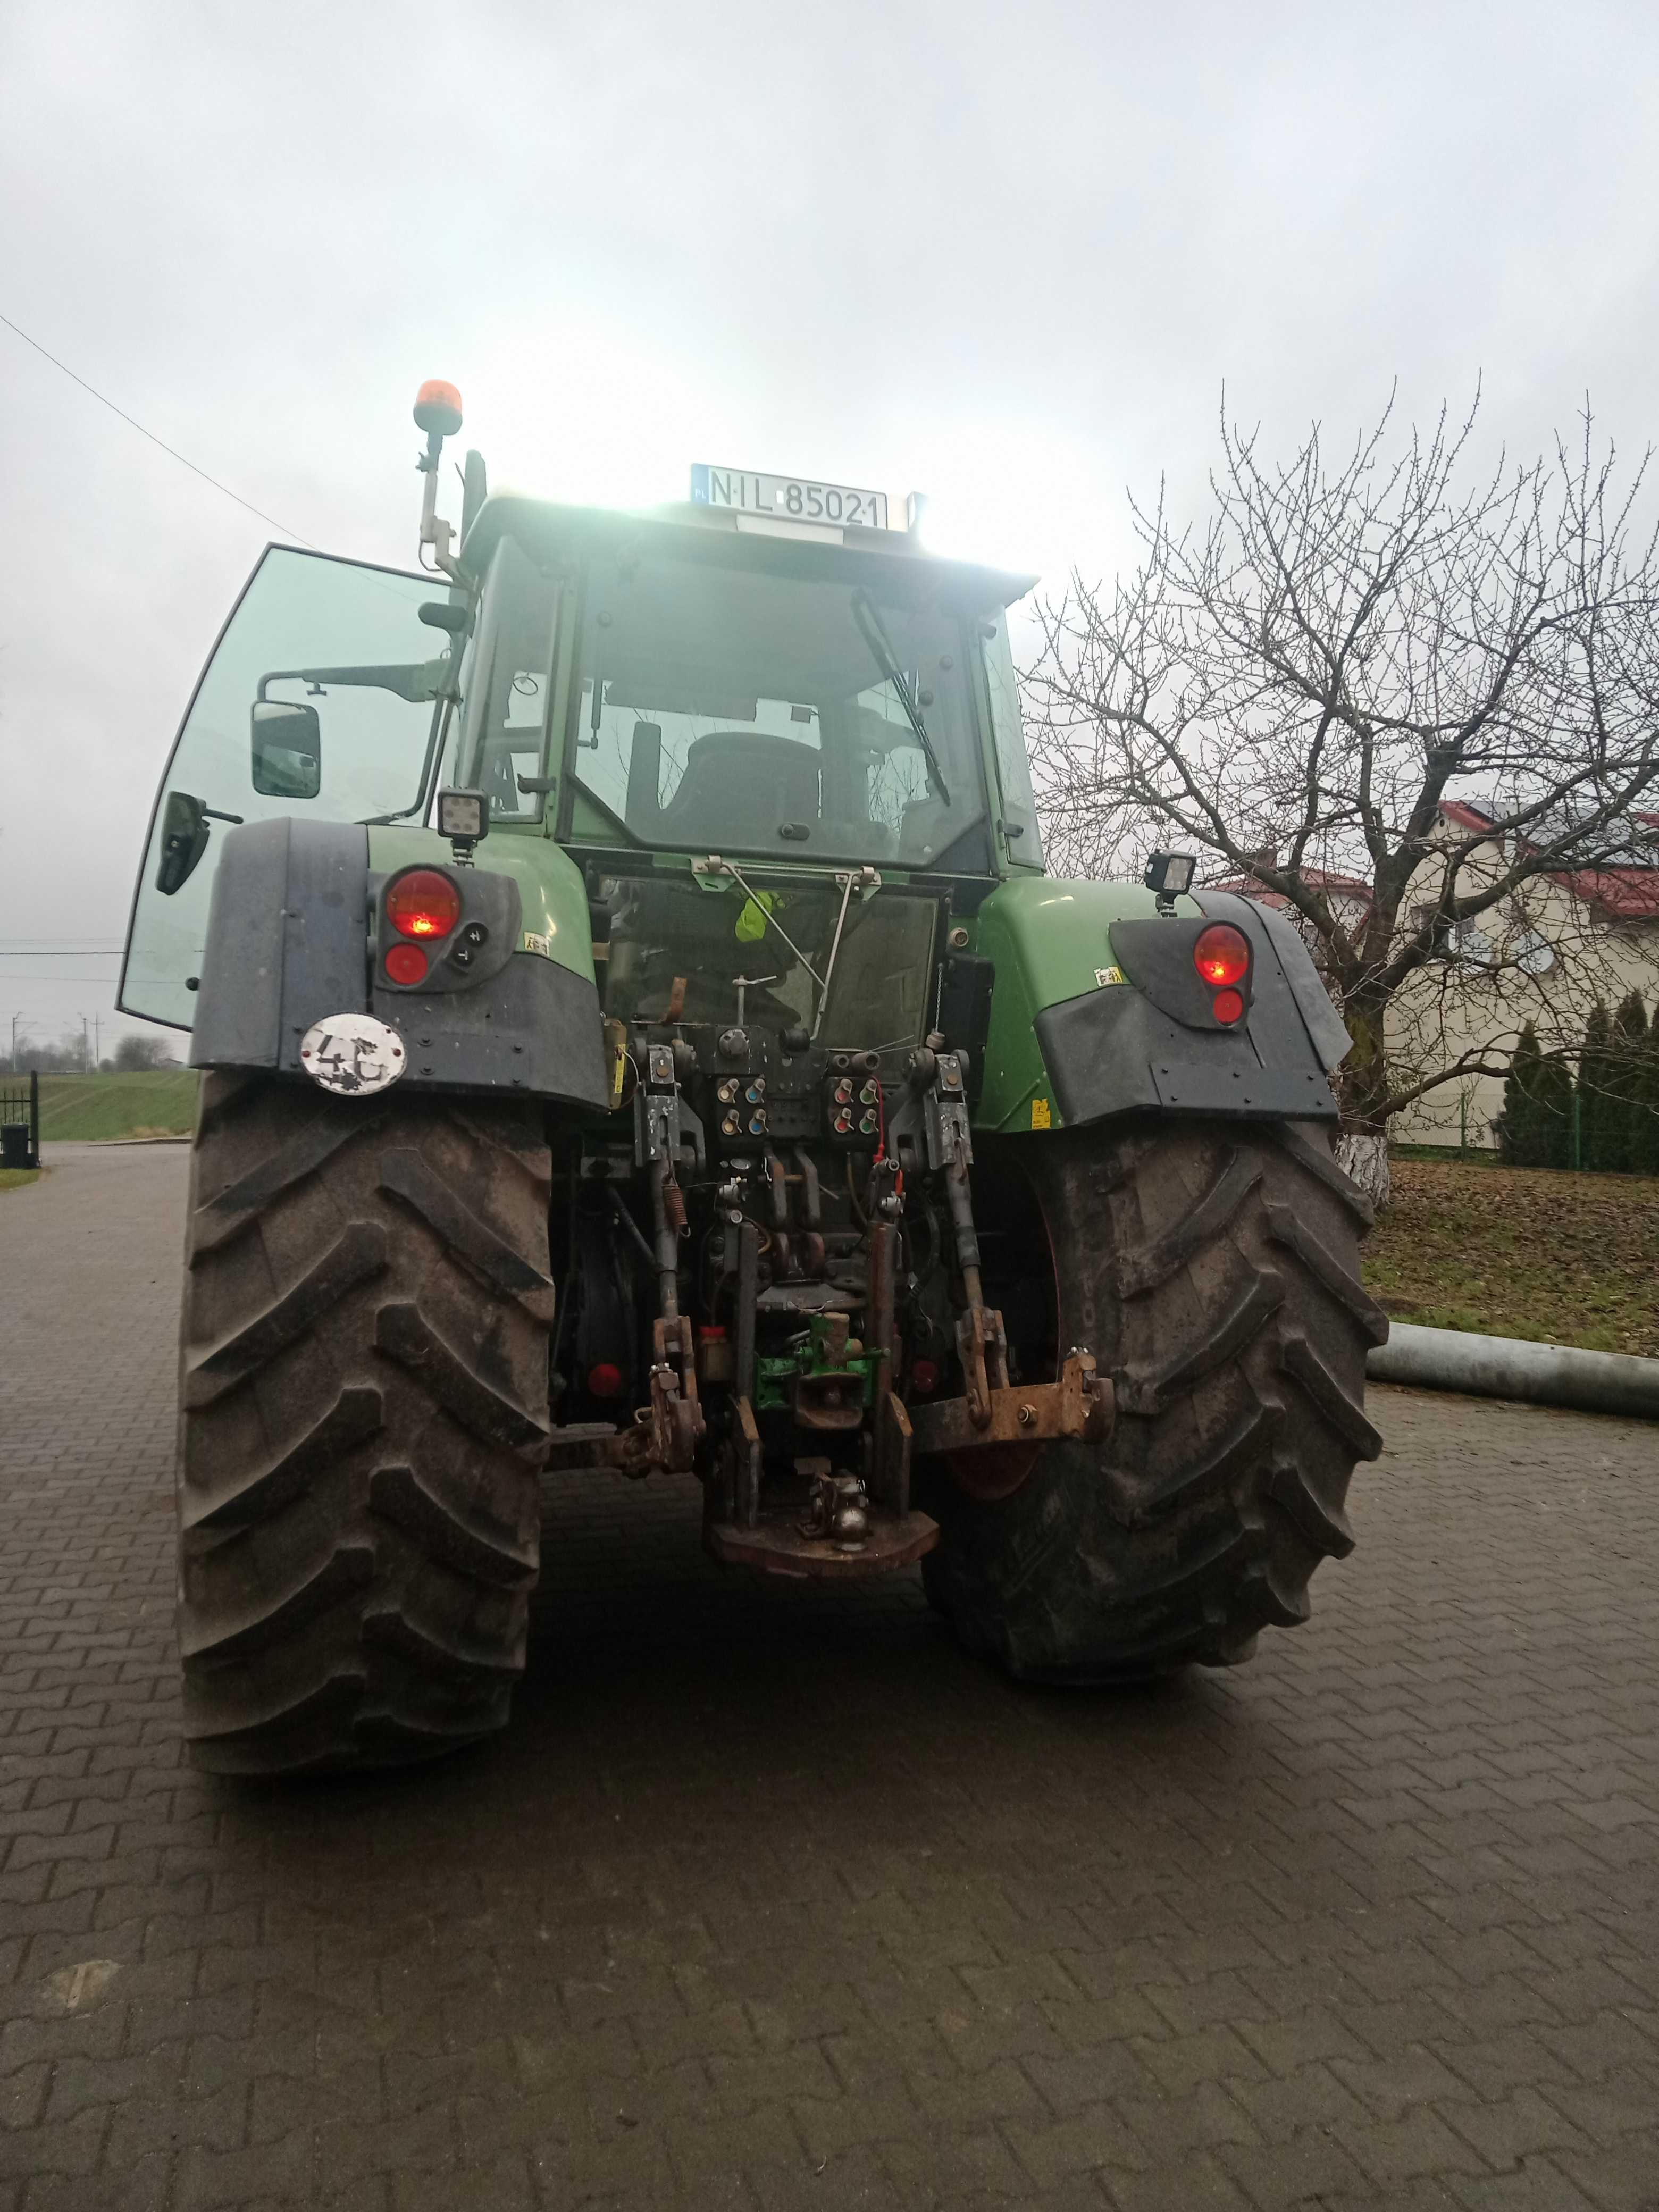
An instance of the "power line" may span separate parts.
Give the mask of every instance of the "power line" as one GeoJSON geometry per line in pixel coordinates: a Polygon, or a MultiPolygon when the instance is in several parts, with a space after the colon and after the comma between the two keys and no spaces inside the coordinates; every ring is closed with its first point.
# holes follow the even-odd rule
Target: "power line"
{"type": "Polygon", "coordinates": [[[320,550],[284,523],[256,507],[191,460],[114,403],[47,349],[3,313],[0,313],[0,322],[71,380],[154,444],[224,495],[284,535],[314,550],[320,550]]]}

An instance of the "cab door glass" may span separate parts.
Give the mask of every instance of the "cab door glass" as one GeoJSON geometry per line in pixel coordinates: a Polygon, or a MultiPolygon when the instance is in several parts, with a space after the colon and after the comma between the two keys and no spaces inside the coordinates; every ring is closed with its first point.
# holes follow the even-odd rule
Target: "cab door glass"
{"type": "Polygon", "coordinates": [[[195,1004],[187,979],[199,975],[217,848],[234,823],[287,815],[331,821],[359,821],[390,814],[417,819],[425,802],[430,740],[436,731],[452,645],[446,634],[419,621],[420,605],[445,596],[441,580],[274,546],[263,555],[198,683],[159,790],[136,894],[118,1003],[125,1011],[188,1029],[195,1004]]]}
{"type": "Polygon", "coordinates": [[[1022,719],[1018,689],[1009,640],[1006,611],[999,610],[981,624],[981,650],[1001,795],[1002,817],[1009,837],[1011,859],[1022,864],[1042,865],[1040,833],[1022,719]]]}

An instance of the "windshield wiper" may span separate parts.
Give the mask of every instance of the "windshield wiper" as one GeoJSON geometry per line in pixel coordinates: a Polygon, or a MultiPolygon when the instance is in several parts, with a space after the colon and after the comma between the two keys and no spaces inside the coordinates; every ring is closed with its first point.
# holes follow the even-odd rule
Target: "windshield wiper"
{"type": "Polygon", "coordinates": [[[947,807],[952,801],[919,707],[868,592],[860,588],[852,594],[852,610],[856,628],[885,678],[892,684],[925,757],[929,778],[947,807]]]}

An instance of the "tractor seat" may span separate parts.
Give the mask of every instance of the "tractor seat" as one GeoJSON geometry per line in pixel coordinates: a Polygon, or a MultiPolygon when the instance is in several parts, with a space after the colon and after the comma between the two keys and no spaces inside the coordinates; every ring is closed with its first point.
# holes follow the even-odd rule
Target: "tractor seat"
{"type": "Polygon", "coordinates": [[[751,732],[714,732],[696,739],[688,749],[684,770],[672,796],[661,811],[662,832],[674,842],[719,842],[723,839],[750,844],[770,845],[784,823],[817,823],[820,813],[818,750],[793,740],[751,732]]]}

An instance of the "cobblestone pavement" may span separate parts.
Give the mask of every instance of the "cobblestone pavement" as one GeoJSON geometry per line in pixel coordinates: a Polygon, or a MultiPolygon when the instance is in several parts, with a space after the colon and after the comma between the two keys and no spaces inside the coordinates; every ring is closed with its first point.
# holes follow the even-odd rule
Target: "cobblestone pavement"
{"type": "Polygon", "coordinates": [[[1621,2209],[1659,2205],[1659,1442],[1652,1428],[1398,1392],[1375,1394],[1389,1450],[1355,1486],[1359,1551],[1320,1574],[1311,1626],[1266,1641],[1255,1665],[1129,1697],[1024,1692],[956,1650],[908,1579],[877,1595],[773,1593],[702,1560],[686,1488],[592,1484],[553,1495],[536,1639],[511,1736],[460,1761],[391,1781],[255,1790],[193,1775],[179,1761],[170,1618],[173,1354],[184,1151],[57,1147],[53,1174],[0,1203],[0,2212],[230,2207],[979,2207],[1621,2209]]]}

